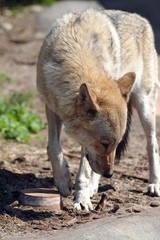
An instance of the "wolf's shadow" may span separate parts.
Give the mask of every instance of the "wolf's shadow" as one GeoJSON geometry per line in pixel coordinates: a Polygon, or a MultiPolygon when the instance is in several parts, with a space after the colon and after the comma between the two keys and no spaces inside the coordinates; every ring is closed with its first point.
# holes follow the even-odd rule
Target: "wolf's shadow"
{"type": "Polygon", "coordinates": [[[15,216],[21,219],[22,220],[27,221],[35,219],[42,219],[50,217],[52,215],[50,212],[46,212],[34,210],[24,210],[21,208],[15,208],[15,210],[12,206],[8,206],[10,205],[19,198],[20,190],[27,188],[39,188],[37,187],[44,188],[50,188],[54,186],[54,182],[53,178],[49,177],[43,177],[45,178],[40,177],[36,177],[35,174],[31,173],[25,173],[19,174],[21,173],[15,173],[5,169],[0,169],[0,214],[2,214],[6,213],[11,216],[15,216]]]}

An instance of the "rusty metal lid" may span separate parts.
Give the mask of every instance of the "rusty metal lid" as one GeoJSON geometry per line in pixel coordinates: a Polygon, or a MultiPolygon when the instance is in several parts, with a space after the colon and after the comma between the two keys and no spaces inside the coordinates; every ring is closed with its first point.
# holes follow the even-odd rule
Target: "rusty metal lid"
{"type": "Polygon", "coordinates": [[[55,211],[59,211],[63,209],[62,204],[62,199],[58,191],[52,190],[54,189],[42,188],[29,188],[31,189],[27,189],[21,190],[21,192],[19,198],[19,203],[23,205],[36,207],[40,207],[51,210],[55,211]]]}

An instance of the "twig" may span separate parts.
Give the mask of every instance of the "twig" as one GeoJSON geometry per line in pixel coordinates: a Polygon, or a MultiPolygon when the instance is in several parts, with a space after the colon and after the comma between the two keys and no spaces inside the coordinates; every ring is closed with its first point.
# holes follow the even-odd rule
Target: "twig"
{"type": "Polygon", "coordinates": [[[63,150],[64,154],[65,155],[71,158],[80,158],[80,154],[76,154],[69,152],[65,150],[63,150]]]}
{"type": "Polygon", "coordinates": [[[115,170],[115,172],[119,173],[123,176],[122,177],[132,178],[144,181],[146,184],[148,181],[149,180],[145,177],[136,175],[137,174],[127,173],[129,174],[122,172],[124,171],[119,170],[115,170]]]}
{"type": "Polygon", "coordinates": [[[138,176],[133,174],[127,174],[123,173],[122,176],[125,177],[132,178],[144,181],[146,184],[148,181],[149,180],[145,177],[138,176]]]}
{"type": "Polygon", "coordinates": [[[107,195],[104,193],[103,193],[100,200],[95,209],[96,211],[100,210],[104,210],[103,209],[105,205],[105,202],[107,198],[107,195]]]}
{"type": "Polygon", "coordinates": [[[17,64],[24,65],[35,65],[37,62],[37,60],[29,60],[31,61],[22,60],[14,58],[14,60],[17,64]]]}

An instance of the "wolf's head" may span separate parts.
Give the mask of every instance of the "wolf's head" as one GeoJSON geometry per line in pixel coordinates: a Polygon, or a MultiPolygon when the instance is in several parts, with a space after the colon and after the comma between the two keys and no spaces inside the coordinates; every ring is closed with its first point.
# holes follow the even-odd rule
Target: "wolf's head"
{"type": "Polygon", "coordinates": [[[76,118],[66,123],[66,132],[79,142],[85,150],[85,154],[93,171],[106,177],[111,177],[113,173],[114,164],[116,149],[123,137],[126,129],[127,115],[127,103],[129,99],[129,95],[135,80],[135,73],[126,73],[123,77],[116,81],[112,80],[109,81],[108,85],[106,81],[106,86],[98,86],[94,89],[84,83],[80,87],[79,92],[76,103],[76,118]]]}

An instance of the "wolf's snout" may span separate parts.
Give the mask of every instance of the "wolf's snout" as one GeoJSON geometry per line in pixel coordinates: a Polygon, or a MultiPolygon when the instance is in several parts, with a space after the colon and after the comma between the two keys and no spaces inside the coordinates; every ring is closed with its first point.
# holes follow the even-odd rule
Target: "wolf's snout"
{"type": "Polygon", "coordinates": [[[107,178],[111,178],[113,174],[113,172],[104,172],[103,177],[107,178]]]}

